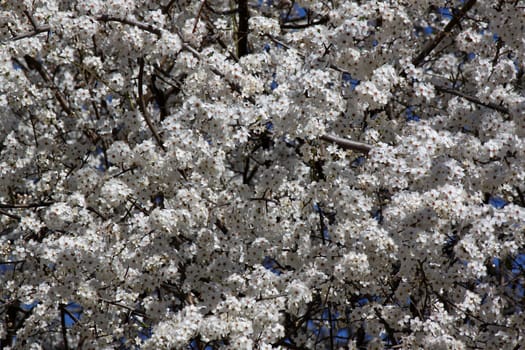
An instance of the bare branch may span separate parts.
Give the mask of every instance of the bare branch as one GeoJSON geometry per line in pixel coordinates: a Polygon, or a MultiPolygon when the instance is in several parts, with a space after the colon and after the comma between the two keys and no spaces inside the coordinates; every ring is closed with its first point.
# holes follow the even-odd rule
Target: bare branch
{"type": "Polygon", "coordinates": [[[329,135],[324,135],[319,138],[322,140],[336,144],[344,149],[347,149],[367,154],[373,148],[372,146],[367,144],[349,140],[335,136],[329,135]]]}
{"type": "Polygon", "coordinates": [[[266,36],[275,43],[281,46],[282,46],[288,50],[295,50],[299,57],[300,56],[301,58],[305,58],[305,55],[296,49],[292,47],[280,40],[271,35],[267,34],[266,36]]]}

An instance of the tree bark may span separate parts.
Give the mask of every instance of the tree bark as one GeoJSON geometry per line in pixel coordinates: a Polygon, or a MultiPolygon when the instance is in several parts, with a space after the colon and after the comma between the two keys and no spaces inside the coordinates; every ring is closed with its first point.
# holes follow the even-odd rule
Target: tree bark
{"type": "Polygon", "coordinates": [[[248,5],[248,0],[238,0],[238,8],[239,18],[237,36],[237,54],[239,58],[249,53],[248,37],[249,27],[249,21],[250,15],[248,5]]]}

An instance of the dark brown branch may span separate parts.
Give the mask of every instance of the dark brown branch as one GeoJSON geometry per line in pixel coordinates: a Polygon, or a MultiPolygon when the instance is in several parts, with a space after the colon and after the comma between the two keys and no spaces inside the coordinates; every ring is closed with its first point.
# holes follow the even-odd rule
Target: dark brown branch
{"type": "Polygon", "coordinates": [[[294,49],[298,55],[300,57],[304,59],[305,57],[305,55],[299,51],[280,40],[276,38],[271,35],[267,34],[266,36],[275,43],[289,50],[294,49]]]}
{"type": "Polygon", "coordinates": [[[65,311],[66,311],[65,307],[67,307],[63,304],[61,304],[59,305],[61,320],[62,336],[65,350],[69,350],[69,346],[67,336],[67,331],[65,319],[65,315],[66,315],[65,311]]]}
{"type": "Polygon", "coordinates": [[[67,307],[64,307],[63,309],[66,314],[76,323],[79,323],[80,321],[74,314],[67,309],[67,307]]]}
{"type": "Polygon", "coordinates": [[[171,8],[175,3],[178,0],[172,0],[166,5],[161,7],[163,13],[168,14],[171,9],[171,8]]]}
{"type": "Polygon", "coordinates": [[[320,139],[328,142],[336,144],[344,149],[351,150],[367,154],[373,147],[367,144],[349,140],[335,136],[329,135],[320,136],[320,139]]]}
{"type": "Polygon", "coordinates": [[[130,196],[128,196],[128,200],[131,204],[130,211],[133,207],[134,208],[142,212],[144,215],[149,216],[150,214],[146,208],[145,208],[133,198],[130,196]]]}
{"type": "Polygon", "coordinates": [[[329,334],[330,340],[329,338],[330,346],[330,350],[334,350],[335,349],[334,342],[334,324],[332,316],[331,305],[331,303],[330,302],[327,309],[328,313],[329,329],[329,334]]]}
{"type": "Polygon", "coordinates": [[[451,31],[455,26],[459,24],[462,19],[466,14],[473,6],[476,2],[476,0],[468,0],[461,9],[457,11],[457,12],[441,32],[436,35],[433,40],[428,43],[423,49],[412,61],[415,67],[422,65],[425,59],[444,38],[449,35],[451,31]]]}
{"type": "Polygon", "coordinates": [[[158,28],[152,25],[131,20],[123,18],[113,17],[115,16],[112,16],[104,15],[99,17],[96,19],[102,22],[117,22],[129,25],[134,26],[145,31],[152,33],[160,37],[162,36],[162,31],[158,28]]]}
{"type": "Polygon", "coordinates": [[[19,264],[24,263],[27,261],[25,260],[18,260],[14,261],[0,261],[0,265],[15,265],[19,264]]]}
{"type": "Polygon", "coordinates": [[[308,22],[309,23],[295,24],[281,24],[281,28],[284,29],[302,29],[307,28],[312,26],[326,24],[329,20],[329,16],[327,15],[322,17],[316,21],[308,22]]]}
{"type": "Polygon", "coordinates": [[[144,63],[143,57],[139,57],[139,70],[138,81],[139,107],[146,123],[148,126],[159,146],[163,151],[167,151],[164,146],[162,140],[156,130],[150,118],[144,101],[143,88],[144,63]]]}
{"type": "Polygon", "coordinates": [[[0,208],[5,209],[22,209],[33,208],[49,206],[55,203],[53,202],[43,202],[39,203],[21,204],[8,204],[0,203],[0,208]]]}
{"type": "Polygon", "coordinates": [[[447,93],[463,98],[471,102],[497,111],[504,114],[509,114],[509,110],[502,106],[494,103],[488,102],[487,103],[483,102],[478,98],[474,96],[466,94],[456,90],[437,85],[433,85],[435,89],[440,92],[447,93]]]}
{"type": "MultiPolygon", "coordinates": [[[[40,75],[44,81],[50,85],[51,89],[55,91],[55,95],[59,103],[62,108],[69,116],[73,117],[74,113],[69,106],[65,97],[55,84],[52,79],[47,72],[42,63],[37,60],[29,55],[25,55],[24,58],[29,69],[33,69],[37,71],[40,75]]],[[[11,40],[18,40],[44,32],[50,30],[49,27],[40,28],[29,12],[25,11],[26,15],[34,29],[34,33],[24,34],[11,40]]]]}
{"type": "Polygon", "coordinates": [[[50,27],[46,26],[44,27],[40,27],[35,29],[34,31],[22,34],[21,34],[10,39],[10,41],[16,41],[31,37],[32,37],[45,32],[49,32],[51,29],[50,27]]]}
{"type": "MultiPolygon", "coordinates": [[[[167,101],[169,94],[164,92],[163,90],[157,87],[156,83],[157,75],[152,73],[150,80],[149,88],[158,107],[160,112],[160,121],[164,120],[168,116],[167,101]]],[[[177,93],[181,90],[179,87],[175,87],[169,92],[173,93],[173,92],[177,93]]]]}
{"type": "Polygon", "coordinates": [[[218,219],[217,219],[215,223],[215,224],[220,230],[223,234],[227,235],[229,231],[225,225],[218,219]]]}
{"type": "MultiPolygon", "coordinates": [[[[499,39],[498,38],[496,45],[496,52],[492,61],[492,66],[493,68],[497,65],[499,57],[500,57],[500,52],[503,46],[503,40],[499,39]]],[[[494,68],[491,73],[491,76],[494,71],[494,68]]]]}
{"type": "Polygon", "coordinates": [[[2,215],[7,216],[17,221],[20,221],[21,219],[21,217],[17,215],[9,213],[9,212],[2,210],[0,210],[0,215],[2,215]]]}
{"type": "Polygon", "coordinates": [[[248,179],[249,167],[250,162],[250,158],[248,155],[245,160],[244,168],[242,176],[243,180],[243,184],[247,184],[249,183],[248,179]]]}
{"type": "Polygon", "coordinates": [[[24,13],[31,23],[34,29],[38,28],[38,25],[31,14],[28,12],[30,11],[24,10],[24,13]]]}
{"type": "Polygon", "coordinates": [[[197,16],[196,15],[194,26],[192,30],[192,33],[195,33],[196,30],[201,16],[205,5],[207,1],[206,0],[202,0],[197,16]]]}
{"type": "MultiPolygon", "coordinates": [[[[221,36],[217,31],[217,29],[215,25],[208,19],[206,23],[208,29],[210,33],[212,38],[226,51],[235,62],[238,62],[239,60],[236,53],[232,52],[230,49],[221,38],[221,36]]],[[[206,1],[206,8],[210,10],[212,12],[216,14],[208,5],[206,1]]],[[[238,12],[236,8],[233,12],[234,13],[238,12]]]]}
{"type": "Polygon", "coordinates": [[[70,108],[64,95],[63,94],[54,83],[44,67],[39,61],[29,55],[25,55],[24,58],[29,69],[36,70],[44,81],[49,84],[51,88],[55,93],[56,98],[64,111],[70,116],[74,116],[73,112],[70,108]]]}
{"type": "Polygon", "coordinates": [[[86,209],[94,213],[100,218],[105,221],[108,219],[102,214],[94,208],[90,206],[89,206],[87,207],[86,208],[86,209]]]}
{"type": "Polygon", "coordinates": [[[238,5],[239,19],[237,35],[237,55],[239,58],[248,54],[249,52],[248,36],[249,30],[249,21],[250,15],[248,5],[248,0],[238,0],[238,5]]]}

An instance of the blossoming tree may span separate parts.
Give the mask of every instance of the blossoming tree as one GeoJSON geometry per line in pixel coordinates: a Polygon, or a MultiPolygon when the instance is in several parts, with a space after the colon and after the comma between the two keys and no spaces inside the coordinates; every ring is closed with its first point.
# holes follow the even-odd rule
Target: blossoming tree
{"type": "Polygon", "coordinates": [[[0,11],[0,347],[7,349],[366,349],[516,349],[524,342],[525,150],[524,43],[525,3],[505,0],[332,1],[110,0],[2,0],[0,11]]]}

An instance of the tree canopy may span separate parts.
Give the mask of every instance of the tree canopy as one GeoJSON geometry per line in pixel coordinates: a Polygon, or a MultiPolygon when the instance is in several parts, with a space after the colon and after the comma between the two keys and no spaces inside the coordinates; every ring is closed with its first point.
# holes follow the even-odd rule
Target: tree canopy
{"type": "Polygon", "coordinates": [[[0,13],[0,349],[518,349],[525,341],[525,76],[525,2],[504,0],[330,1],[248,0],[1,0],[0,13]]]}

